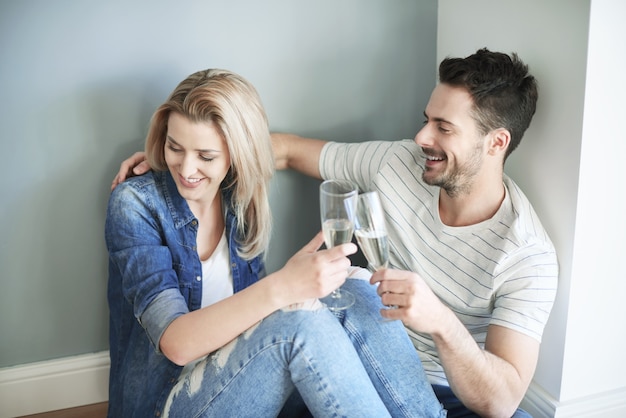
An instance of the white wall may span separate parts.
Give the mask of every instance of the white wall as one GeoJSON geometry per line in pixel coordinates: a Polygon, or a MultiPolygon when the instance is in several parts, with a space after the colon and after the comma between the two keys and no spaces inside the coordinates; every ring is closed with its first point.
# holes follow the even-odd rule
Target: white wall
{"type": "Polygon", "coordinates": [[[626,251],[626,165],[623,160],[626,155],[626,132],[624,128],[626,112],[626,28],[626,2],[619,0],[592,0],[591,4],[587,68],[576,222],[566,339],[563,361],[563,373],[560,400],[564,402],[593,394],[606,392],[620,388],[626,393],[626,308],[624,301],[626,294],[626,270],[624,263],[626,251]]]}
{"type": "Polygon", "coordinates": [[[625,4],[620,0],[531,0],[523,1],[477,0],[439,0],[437,61],[448,55],[467,55],[484,46],[494,50],[518,53],[539,81],[540,95],[537,114],[522,143],[507,162],[506,170],[522,187],[533,203],[556,247],[560,263],[559,293],[544,336],[538,368],[533,383],[557,416],[570,405],[582,405],[584,399],[603,396],[613,403],[617,397],[626,398],[626,317],[622,309],[625,286],[625,275],[620,256],[625,256],[625,190],[626,166],[621,160],[625,154],[625,137],[622,125],[626,111],[624,83],[625,4]]]}

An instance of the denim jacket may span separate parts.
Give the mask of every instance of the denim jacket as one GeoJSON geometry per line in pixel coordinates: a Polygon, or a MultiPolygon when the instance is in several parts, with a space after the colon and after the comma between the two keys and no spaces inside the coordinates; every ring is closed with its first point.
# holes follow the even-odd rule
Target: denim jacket
{"type": "MultiPolygon", "coordinates": [[[[110,196],[105,227],[105,236],[109,257],[108,301],[110,312],[109,342],[110,346],[109,418],[159,417],[164,404],[182,369],[167,359],[159,350],[159,341],[164,331],[173,320],[186,313],[200,308],[202,295],[202,281],[201,264],[196,247],[198,222],[181,196],[169,172],[150,172],[144,175],[132,178],[117,186],[110,196]]],[[[229,246],[234,292],[240,291],[258,280],[264,275],[264,266],[261,257],[246,261],[237,255],[236,220],[233,211],[228,209],[225,222],[229,246]]],[[[231,199],[228,193],[224,193],[224,204],[230,208],[231,199]]]]}

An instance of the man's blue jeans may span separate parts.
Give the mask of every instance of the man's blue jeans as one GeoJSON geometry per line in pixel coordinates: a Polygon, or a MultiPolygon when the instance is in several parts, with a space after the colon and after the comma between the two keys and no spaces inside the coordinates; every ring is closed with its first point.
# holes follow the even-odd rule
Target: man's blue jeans
{"type": "MultiPolygon", "coordinates": [[[[465,407],[448,386],[438,385],[433,385],[434,390],[438,398],[442,403],[448,412],[448,418],[478,418],[479,416],[465,407]]],[[[518,409],[511,418],[532,418],[532,416],[522,409],[518,409]]]]}
{"type": "Polygon", "coordinates": [[[343,287],[355,294],[357,301],[352,307],[335,315],[325,308],[282,310],[276,312],[221,349],[202,360],[178,382],[169,398],[163,415],[174,417],[273,417],[278,415],[289,396],[297,389],[314,417],[444,417],[445,413],[427,380],[416,352],[400,322],[383,322],[379,313],[381,302],[373,287],[367,281],[350,279],[343,287]]]}

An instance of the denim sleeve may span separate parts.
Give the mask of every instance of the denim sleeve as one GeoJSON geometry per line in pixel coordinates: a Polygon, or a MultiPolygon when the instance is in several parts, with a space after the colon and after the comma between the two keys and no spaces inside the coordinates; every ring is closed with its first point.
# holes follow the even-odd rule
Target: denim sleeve
{"type": "Polygon", "coordinates": [[[188,312],[188,308],[185,302],[180,296],[180,292],[175,289],[167,289],[158,294],[146,309],[139,320],[146,331],[149,338],[158,353],[160,351],[159,342],[165,330],[174,319],[188,312]]]}
{"type": "Polygon", "coordinates": [[[179,287],[178,277],[174,268],[171,251],[163,240],[163,226],[169,215],[159,211],[159,206],[153,203],[159,196],[147,180],[143,184],[139,181],[121,183],[112,193],[109,202],[105,227],[105,236],[111,266],[110,275],[110,286],[119,286],[124,299],[113,303],[128,303],[132,308],[135,318],[141,323],[153,345],[158,350],[160,338],[166,328],[174,319],[188,311],[188,307],[179,287]]]}

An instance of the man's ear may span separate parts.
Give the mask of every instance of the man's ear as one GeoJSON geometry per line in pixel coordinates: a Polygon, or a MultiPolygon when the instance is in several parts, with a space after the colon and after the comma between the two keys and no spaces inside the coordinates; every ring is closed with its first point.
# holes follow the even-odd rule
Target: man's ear
{"type": "Polygon", "coordinates": [[[507,129],[503,128],[499,128],[494,130],[489,134],[488,153],[491,155],[501,154],[505,154],[508,147],[510,143],[511,138],[510,133],[507,129]]]}

